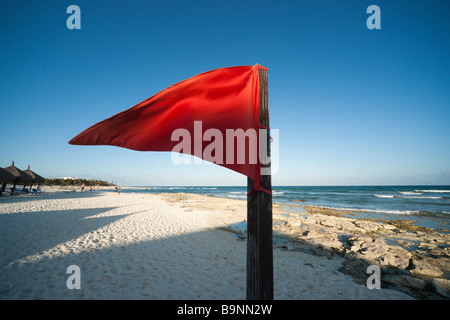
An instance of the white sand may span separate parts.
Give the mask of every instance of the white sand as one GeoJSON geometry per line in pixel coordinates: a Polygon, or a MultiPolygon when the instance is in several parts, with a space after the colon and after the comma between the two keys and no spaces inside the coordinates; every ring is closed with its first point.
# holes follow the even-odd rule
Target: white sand
{"type": "MultiPolygon", "coordinates": [[[[60,192],[37,196],[0,197],[0,299],[245,299],[246,265],[246,241],[239,241],[233,233],[217,229],[225,222],[236,219],[237,215],[190,206],[189,201],[168,203],[161,195],[123,193],[119,196],[108,192],[60,192]],[[65,272],[69,265],[79,265],[81,273],[81,289],[68,290],[66,283],[70,275],[65,272]]],[[[390,289],[370,290],[364,285],[356,284],[351,277],[337,271],[344,258],[336,257],[330,258],[274,249],[274,299],[412,299],[407,295],[390,289]]],[[[206,204],[212,207],[213,201],[206,204]]]]}

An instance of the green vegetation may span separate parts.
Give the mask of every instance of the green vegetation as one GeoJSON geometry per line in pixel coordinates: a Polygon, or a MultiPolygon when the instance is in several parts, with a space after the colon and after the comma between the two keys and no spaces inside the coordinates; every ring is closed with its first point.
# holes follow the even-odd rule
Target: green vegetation
{"type": "Polygon", "coordinates": [[[83,184],[86,186],[113,186],[113,184],[112,183],[101,180],[91,179],[91,180],[79,178],[71,179],[53,178],[55,179],[45,179],[44,185],[50,185],[71,186],[80,186],[83,184]]]}

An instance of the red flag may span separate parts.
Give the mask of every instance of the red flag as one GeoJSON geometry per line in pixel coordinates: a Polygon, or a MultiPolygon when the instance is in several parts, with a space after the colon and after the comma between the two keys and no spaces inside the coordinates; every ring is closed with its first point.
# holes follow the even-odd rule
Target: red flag
{"type": "Polygon", "coordinates": [[[250,177],[254,182],[254,189],[262,190],[259,185],[260,177],[259,140],[259,92],[258,69],[267,69],[258,65],[223,68],[205,72],[175,84],[145,100],[131,108],[100,122],[85,130],[68,143],[76,145],[112,145],[142,151],[171,151],[190,154],[225,167],[250,177]],[[186,138],[185,134],[190,134],[190,141],[186,138]],[[242,148],[245,142],[244,153],[242,148]]]}

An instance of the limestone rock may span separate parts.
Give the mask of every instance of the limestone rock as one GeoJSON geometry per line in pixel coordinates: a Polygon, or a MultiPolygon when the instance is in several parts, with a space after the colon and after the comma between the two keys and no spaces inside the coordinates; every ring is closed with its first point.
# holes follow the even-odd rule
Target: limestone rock
{"type": "Polygon", "coordinates": [[[349,243],[351,252],[356,252],[365,254],[365,251],[367,251],[369,247],[377,245],[381,245],[381,243],[374,238],[363,236],[353,236],[348,238],[347,242],[349,243]]]}
{"type": "Polygon", "coordinates": [[[420,290],[424,289],[426,283],[424,280],[406,275],[390,275],[382,278],[382,279],[388,283],[389,283],[401,286],[405,286],[413,289],[420,290]]]}
{"type": "Polygon", "coordinates": [[[386,224],[388,223],[384,224],[381,224],[384,229],[389,230],[393,230],[397,229],[396,227],[390,224],[386,224]]]}
{"type": "Polygon", "coordinates": [[[412,264],[411,262],[412,267],[410,271],[413,274],[421,275],[429,277],[434,277],[434,278],[443,276],[443,272],[440,269],[433,265],[432,261],[428,261],[428,258],[424,257],[420,258],[416,257],[412,259],[412,264]]]}
{"type": "Polygon", "coordinates": [[[408,267],[411,256],[411,253],[402,248],[394,246],[389,246],[382,240],[364,236],[360,237],[354,236],[348,239],[350,246],[350,251],[358,254],[362,258],[371,263],[376,263],[383,267],[390,266],[395,267],[400,269],[404,269],[408,267]]]}
{"type": "Polygon", "coordinates": [[[390,266],[395,267],[401,269],[406,269],[409,265],[411,254],[410,252],[402,248],[393,246],[389,246],[387,252],[381,255],[378,259],[379,260],[381,265],[384,266],[390,266]]]}
{"type": "Polygon", "coordinates": [[[316,223],[318,223],[323,226],[334,228],[338,230],[344,230],[357,232],[361,232],[365,231],[358,227],[348,219],[339,217],[316,214],[316,223]]]}
{"type": "Polygon", "coordinates": [[[350,276],[352,276],[357,283],[366,285],[367,279],[369,275],[366,272],[369,265],[365,261],[357,259],[347,259],[342,263],[342,267],[338,269],[338,271],[350,276]]]}
{"type": "Polygon", "coordinates": [[[291,220],[287,222],[287,226],[294,229],[300,227],[302,223],[300,220],[291,220]]]}
{"type": "Polygon", "coordinates": [[[368,221],[363,221],[365,220],[358,221],[358,220],[353,223],[357,226],[357,227],[363,230],[365,231],[363,232],[373,232],[378,230],[382,228],[383,225],[379,223],[368,221]]]}
{"type": "Polygon", "coordinates": [[[444,279],[435,278],[433,281],[433,285],[437,292],[442,295],[448,298],[450,298],[450,280],[444,279]]]}

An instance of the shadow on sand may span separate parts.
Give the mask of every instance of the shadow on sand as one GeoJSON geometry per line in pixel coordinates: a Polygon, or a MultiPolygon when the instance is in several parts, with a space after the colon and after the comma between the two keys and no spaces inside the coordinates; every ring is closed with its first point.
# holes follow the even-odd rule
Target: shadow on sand
{"type": "Polygon", "coordinates": [[[24,202],[32,200],[36,201],[53,199],[57,198],[58,199],[71,199],[83,197],[83,198],[88,197],[97,197],[101,195],[101,192],[95,191],[90,192],[90,191],[81,192],[77,191],[60,191],[58,192],[45,192],[36,195],[32,194],[14,195],[2,195],[0,198],[0,203],[5,203],[12,202],[17,203],[24,202]]]}

